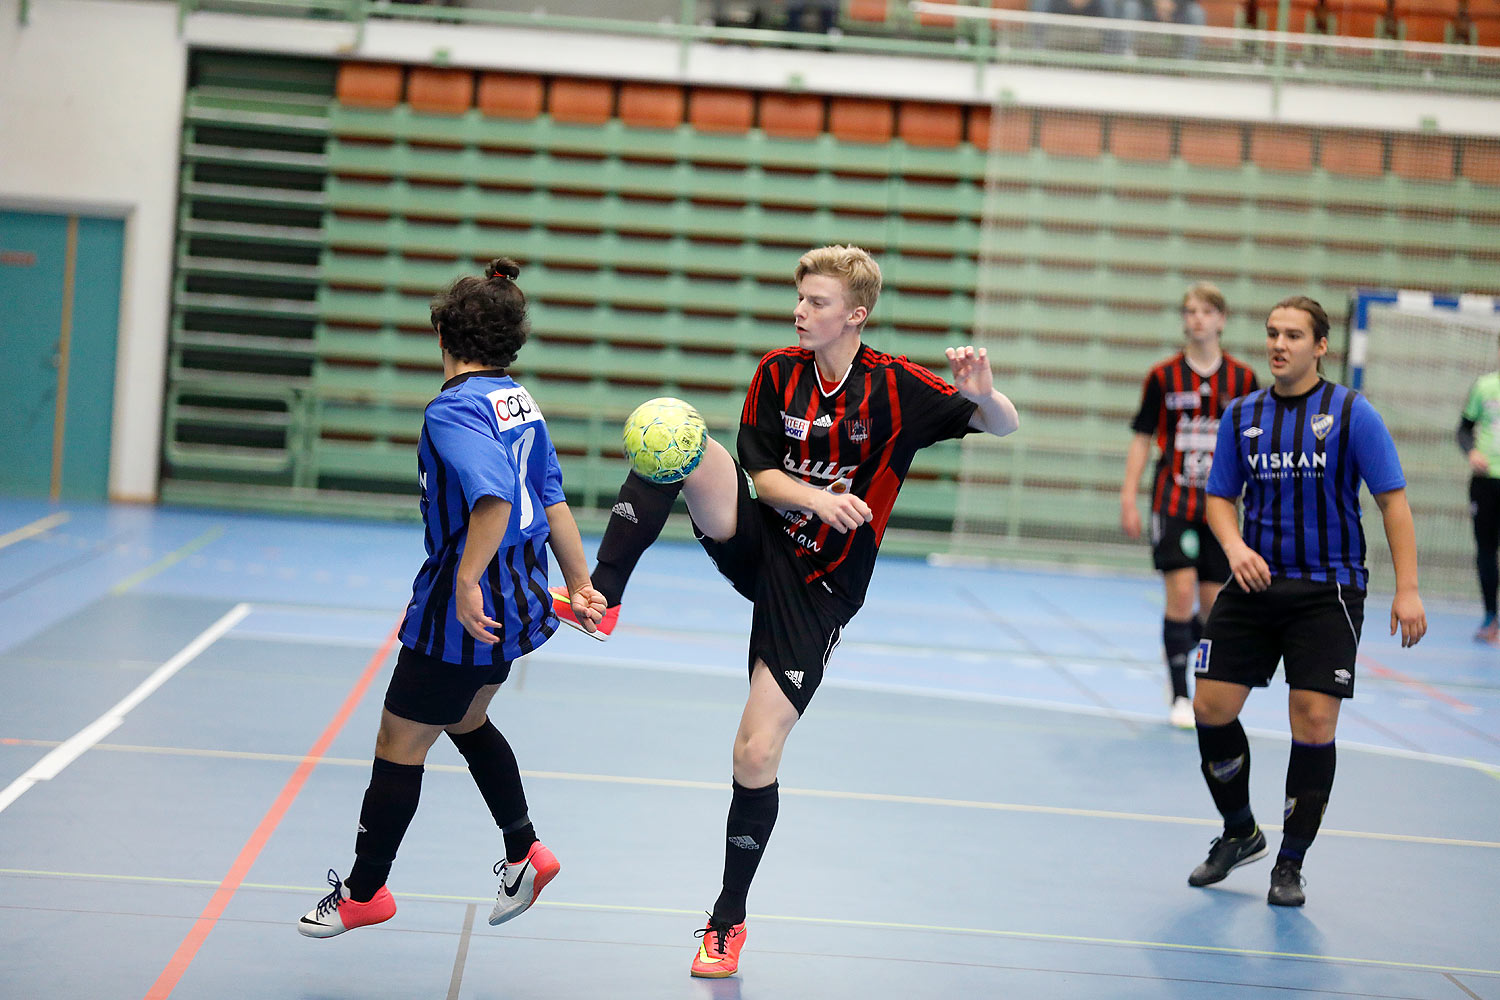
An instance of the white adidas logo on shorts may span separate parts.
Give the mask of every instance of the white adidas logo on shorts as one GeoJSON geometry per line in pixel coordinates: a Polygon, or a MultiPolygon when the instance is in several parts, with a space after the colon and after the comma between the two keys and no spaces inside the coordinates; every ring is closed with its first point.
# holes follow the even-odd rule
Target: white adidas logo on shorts
{"type": "Polygon", "coordinates": [[[798,670],[788,670],[783,672],[793,686],[800,690],[801,689],[804,676],[804,671],[798,670]]]}
{"type": "Polygon", "coordinates": [[[631,504],[625,501],[620,501],[612,509],[612,514],[622,517],[629,520],[633,523],[638,523],[638,519],[631,504]]]}

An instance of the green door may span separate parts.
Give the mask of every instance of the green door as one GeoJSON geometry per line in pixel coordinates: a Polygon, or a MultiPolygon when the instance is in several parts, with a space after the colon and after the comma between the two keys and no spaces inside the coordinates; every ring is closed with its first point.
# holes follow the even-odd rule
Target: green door
{"type": "Polygon", "coordinates": [[[6,432],[0,435],[0,490],[12,495],[95,500],[106,497],[123,246],[122,220],[0,210],[0,358],[0,392],[9,413],[6,432]]]}

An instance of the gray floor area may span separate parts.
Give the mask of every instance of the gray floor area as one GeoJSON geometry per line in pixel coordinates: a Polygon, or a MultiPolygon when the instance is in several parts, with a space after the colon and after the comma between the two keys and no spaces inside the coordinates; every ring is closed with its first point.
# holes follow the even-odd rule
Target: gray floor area
{"type": "MultiPolygon", "coordinates": [[[[499,929],[487,926],[499,838],[455,751],[441,742],[429,762],[421,805],[391,879],[400,912],[389,923],[324,942],[300,938],[294,921],[325,891],[326,869],[347,870],[390,653],[382,650],[404,602],[420,544],[416,528],[131,508],[68,508],[65,521],[16,539],[53,509],[14,501],[0,503],[0,789],[36,778],[0,810],[0,997],[528,997],[1396,997],[1500,1000],[1498,651],[1469,643],[1469,610],[1433,608],[1433,641],[1404,652],[1372,629],[1359,694],[1341,728],[1338,786],[1307,866],[1309,905],[1293,912],[1265,905],[1266,861],[1203,891],[1184,882],[1218,828],[1199,775],[1194,736],[1165,726],[1159,650],[1160,585],[1152,578],[947,569],[889,559],[785,757],[781,816],[750,900],[750,932],[740,977],[719,983],[689,979],[693,932],[717,892],[731,738],[743,699],[746,609],[692,546],[662,546],[643,561],[619,635],[606,645],[565,632],[519,666],[492,713],[519,753],[538,830],[564,866],[533,911],[499,929]],[[111,711],[196,641],[201,648],[111,725],[111,711]],[[48,778],[35,771],[63,745],[80,752],[48,778]],[[242,617],[206,642],[199,638],[231,612],[242,617]]],[[[1268,831],[1277,825],[1287,747],[1283,685],[1251,698],[1253,800],[1268,831]]]]}

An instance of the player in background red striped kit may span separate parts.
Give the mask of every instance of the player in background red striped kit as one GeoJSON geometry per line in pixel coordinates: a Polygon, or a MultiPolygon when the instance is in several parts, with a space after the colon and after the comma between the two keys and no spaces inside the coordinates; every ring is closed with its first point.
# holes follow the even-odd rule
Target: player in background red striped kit
{"type": "Polygon", "coordinates": [[[1194,717],[1186,676],[1188,661],[1201,637],[1202,625],[1219,589],[1230,576],[1229,562],[1206,523],[1204,487],[1210,471],[1219,420],[1229,402],[1258,388],[1253,369],[1223,352],[1220,342],[1226,316],[1226,299],[1216,286],[1202,281],[1186,290],[1181,305],[1185,349],[1151,369],[1144,382],[1141,405],[1131,425],[1134,435],[1128,450],[1120,498],[1122,528],[1129,539],[1141,536],[1141,517],[1137,501],[1138,485],[1150,454],[1153,435],[1159,452],[1151,496],[1151,541],[1154,567],[1163,574],[1165,590],[1163,642],[1171,685],[1170,722],[1180,728],[1193,729],[1194,717]]]}
{"type": "MultiPolygon", "coordinates": [[[[745,938],[745,897],[776,820],[779,799],[776,777],[786,739],[817,689],[842,629],[862,605],[880,542],[903,480],[918,449],[978,430],[1004,437],[1018,428],[1013,404],[995,388],[986,351],[968,346],[946,350],[953,383],[906,359],[878,352],[862,343],[862,330],[881,288],[881,271],[868,253],[854,246],[829,246],[806,253],[796,265],[795,345],[765,355],[748,389],[737,440],[738,460],[711,438],[698,465],[680,484],[655,484],[632,472],[622,487],[590,578],[610,606],[598,633],[613,629],[626,583],[640,555],[657,537],[679,492],[685,497],[698,538],[722,574],[754,605],[748,655],[750,690],[734,743],[732,797],[727,820],[723,889],[713,908],[691,967],[692,976],[719,978],[735,973],[745,938]]],[[[563,622],[571,619],[565,596],[554,605],[563,622]]]]}

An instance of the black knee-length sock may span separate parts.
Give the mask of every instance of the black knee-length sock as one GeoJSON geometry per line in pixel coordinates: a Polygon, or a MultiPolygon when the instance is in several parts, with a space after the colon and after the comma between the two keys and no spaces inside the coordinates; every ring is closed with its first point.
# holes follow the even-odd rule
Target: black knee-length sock
{"type": "Polygon", "coordinates": [[[1192,620],[1179,622],[1164,618],[1162,634],[1164,647],[1174,699],[1189,697],[1186,676],[1188,665],[1197,642],[1194,636],[1194,624],[1192,620]]]}
{"type": "Polygon", "coordinates": [[[1330,796],[1336,767],[1336,747],[1333,741],[1323,744],[1306,744],[1293,740],[1285,783],[1286,799],[1283,838],[1278,857],[1301,862],[1317,834],[1330,796]]]}
{"type": "Polygon", "coordinates": [[[386,882],[401,842],[418,806],[424,765],[402,765],[377,757],[373,761],[371,779],[363,800],[355,849],[356,860],[345,883],[351,896],[356,902],[367,902],[386,882]]]}
{"type": "Polygon", "coordinates": [[[609,606],[619,605],[629,579],[640,557],[658,537],[682,488],[682,483],[654,484],[631,471],[621,486],[597,554],[597,563],[591,573],[592,585],[604,596],[609,606]]]}
{"type": "Polygon", "coordinates": [[[471,775],[505,840],[507,860],[513,862],[523,861],[530,847],[537,839],[528,815],[528,808],[517,761],[511,745],[487,717],[483,724],[470,732],[460,734],[448,733],[449,737],[465,759],[471,775]]]}
{"type": "Polygon", "coordinates": [[[1197,727],[1202,772],[1216,807],[1224,818],[1226,837],[1237,838],[1248,836],[1255,830],[1255,822],[1249,800],[1250,748],[1239,719],[1223,726],[1209,726],[1199,723],[1197,727]]]}
{"type": "Polygon", "coordinates": [[[726,849],[722,891],[711,913],[715,919],[735,925],[744,921],[748,891],[776,821],[779,807],[779,784],[774,781],[765,787],[749,789],[733,781],[733,794],[726,826],[726,849]]]}

